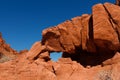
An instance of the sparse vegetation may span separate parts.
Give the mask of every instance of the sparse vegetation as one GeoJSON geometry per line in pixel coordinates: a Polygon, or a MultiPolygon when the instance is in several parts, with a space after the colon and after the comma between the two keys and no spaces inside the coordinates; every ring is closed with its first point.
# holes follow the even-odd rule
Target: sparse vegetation
{"type": "Polygon", "coordinates": [[[10,58],[2,54],[0,54],[0,63],[3,63],[7,61],[12,60],[10,58]]]}
{"type": "Polygon", "coordinates": [[[100,71],[97,75],[97,76],[95,80],[113,80],[111,76],[112,72],[111,70],[106,70],[104,71],[100,71]]]}

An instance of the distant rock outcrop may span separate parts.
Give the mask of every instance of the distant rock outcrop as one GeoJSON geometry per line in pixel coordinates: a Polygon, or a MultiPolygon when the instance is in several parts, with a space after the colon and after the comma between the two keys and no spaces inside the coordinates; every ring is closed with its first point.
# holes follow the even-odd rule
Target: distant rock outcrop
{"type": "Polygon", "coordinates": [[[16,54],[17,56],[17,51],[16,51],[10,47],[10,45],[5,43],[5,42],[2,37],[2,34],[0,32],[0,63],[2,63],[10,60],[15,58],[16,54]]]}
{"type": "MultiPolygon", "coordinates": [[[[42,41],[35,42],[29,51],[21,51],[21,54],[14,60],[12,60],[8,62],[0,64],[0,80],[52,80],[120,80],[120,28],[120,6],[109,3],[104,3],[106,4],[98,4],[93,6],[92,9],[92,13],[91,15],[87,14],[84,14],[81,16],[76,17],[71,20],[68,20],[56,26],[45,29],[42,34],[43,36],[42,41]],[[51,52],[63,52],[62,57],[57,62],[51,61],[50,56],[51,52]]],[[[8,52],[16,53],[17,52],[11,49],[8,52]]],[[[1,43],[5,41],[1,40],[1,43]]]]}

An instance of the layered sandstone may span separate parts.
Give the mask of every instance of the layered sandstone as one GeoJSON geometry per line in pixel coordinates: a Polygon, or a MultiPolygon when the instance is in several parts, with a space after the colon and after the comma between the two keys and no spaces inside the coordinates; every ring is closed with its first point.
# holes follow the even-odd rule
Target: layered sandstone
{"type": "Polygon", "coordinates": [[[16,52],[15,50],[11,48],[9,44],[6,44],[5,40],[3,40],[2,35],[0,32],[0,63],[8,61],[12,59],[14,59],[17,54],[17,50],[16,52]]]}
{"type": "Polygon", "coordinates": [[[35,42],[29,51],[22,51],[21,54],[16,59],[0,64],[0,79],[3,80],[55,80],[120,80],[120,52],[119,54],[120,48],[120,6],[109,3],[104,3],[106,4],[97,4],[92,7],[92,14],[84,14],[81,16],[76,17],[66,21],[56,26],[45,29],[42,33],[43,37],[41,41],[35,42]],[[50,56],[51,52],[63,52],[62,57],[56,62],[50,60],[50,56]]]}

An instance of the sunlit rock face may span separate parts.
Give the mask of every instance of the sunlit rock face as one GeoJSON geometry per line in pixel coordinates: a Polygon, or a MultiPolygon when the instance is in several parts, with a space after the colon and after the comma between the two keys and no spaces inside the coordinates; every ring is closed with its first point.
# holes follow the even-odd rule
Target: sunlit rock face
{"type": "Polygon", "coordinates": [[[14,59],[17,54],[17,50],[16,52],[15,50],[11,48],[9,44],[6,44],[5,40],[2,38],[2,34],[0,32],[0,63],[2,63],[8,61],[12,59],[14,59]]]}
{"type": "MultiPolygon", "coordinates": [[[[120,52],[119,54],[120,48],[120,6],[109,3],[104,3],[106,4],[97,4],[92,7],[92,14],[84,14],[81,16],[76,17],[66,21],[56,26],[45,29],[42,33],[42,40],[34,43],[29,51],[25,50],[21,51],[17,57],[17,58],[4,63],[0,63],[0,80],[53,80],[120,80],[120,52]],[[56,62],[51,60],[50,55],[53,52],[62,52],[62,57],[60,58],[56,62]]],[[[11,49],[7,51],[9,52],[16,53],[13,49],[9,48],[11,49]]],[[[5,54],[5,53],[1,55],[0,56],[4,56],[5,54]]],[[[0,43],[4,42],[2,39],[0,43]]]]}
{"type": "Polygon", "coordinates": [[[76,17],[71,20],[68,20],[56,26],[45,29],[42,34],[43,34],[42,45],[45,45],[47,50],[50,51],[64,52],[63,53],[63,57],[69,57],[73,60],[75,60],[85,66],[90,65],[94,66],[95,65],[101,64],[104,61],[108,59],[113,57],[115,55],[116,51],[119,51],[120,47],[119,43],[120,37],[120,26],[119,28],[120,22],[120,7],[116,5],[108,3],[104,3],[106,4],[98,4],[93,6],[92,9],[92,15],[84,14],[81,16],[76,17]],[[87,61],[86,59],[87,57],[87,61]]]}

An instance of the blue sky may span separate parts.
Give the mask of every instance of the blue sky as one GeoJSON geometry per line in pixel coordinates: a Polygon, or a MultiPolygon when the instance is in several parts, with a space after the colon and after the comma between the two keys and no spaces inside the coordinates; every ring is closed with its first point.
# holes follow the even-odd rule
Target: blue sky
{"type": "MultiPolygon", "coordinates": [[[[57,25],[58,24],[65,21],[66,20],[68,20],[76,16],[80,16],[85,13],[91,14],[91,8],[94,4],[98,3],[102,3],[107,2],[115,3],[115,0],[0,0],[0,32],[2,32],[3,36],[7,43],[11,45],[12,48],[19,51],[25,49],[30,49],[30,48],[34,42],[39,41],[40,41],[42,37],[41,36],[42,30],[48,27],[57,25]]],[[[57,56],[60,56],[58,55],[54,55],[52,56],[56,59],[57,56]]]]}

